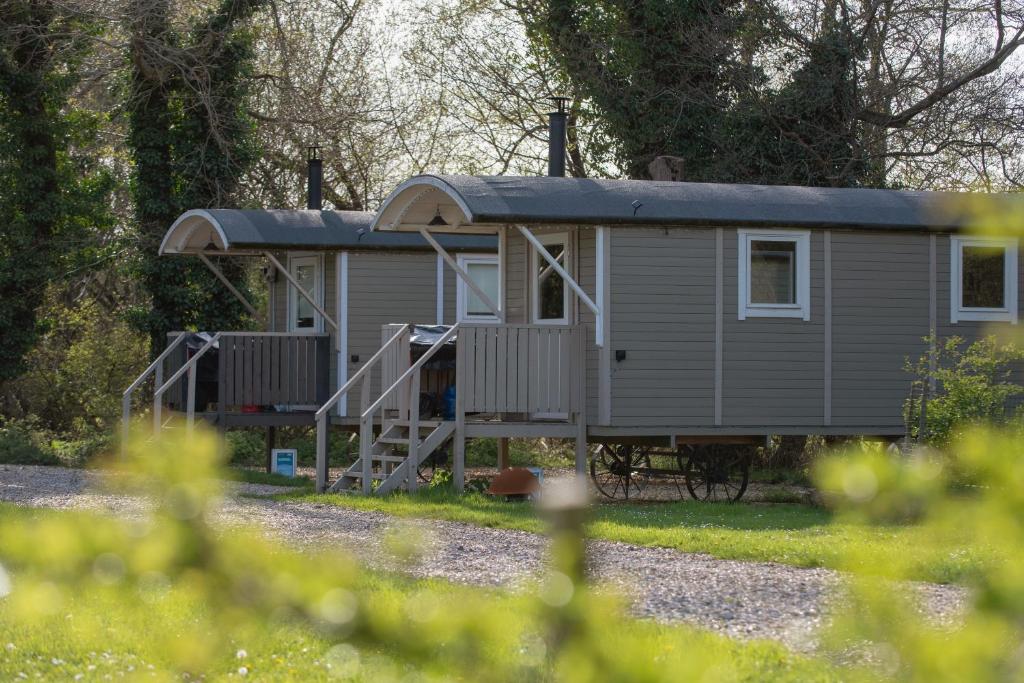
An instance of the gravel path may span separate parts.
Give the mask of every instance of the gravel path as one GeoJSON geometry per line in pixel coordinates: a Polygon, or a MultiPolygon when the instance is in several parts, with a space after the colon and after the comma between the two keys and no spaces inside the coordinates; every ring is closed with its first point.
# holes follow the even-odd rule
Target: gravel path
{"type": "MultiPolygon", "coordinates": [[[[604,541],[590,542],[590,561],[598,581],[631,598],[635,614],[665,621],[685,621],[736,637],[775,639],[800,652],[815,649],[817,633],[836,594],[841,575],[831,570],[797,568],[784,565],[723,560],[704,555],[604,541]]],[[[411,574],[477,585],[516,587],[539,576],[545,564],[546,541],[543,536],[519,531],[491,529],[444,521],[409,522],[380,513],[357,511],[330,505],[282,502],[230,496],[222,511],[225,521],[258,524],[292,544],[336,543],[353,551],[372,566],[390,566],[381,541],[392,526],[411,526],[424,542],[424,553],[411,574]]],[[[95,485],[103,475],[70,469],[0,465],[0,500],[35,507],[102,509],[121,514],[140,512],[142,500],[100,492],[95,485]]],[[[923,594],[926,612],[947,619],[961,608],[966,596],[961,588],[915,583],[912,588],[923,594]]],[[[280,487],[248,484],[231,484],[235,493],[266,495],[285,490],[280,487]]]]}

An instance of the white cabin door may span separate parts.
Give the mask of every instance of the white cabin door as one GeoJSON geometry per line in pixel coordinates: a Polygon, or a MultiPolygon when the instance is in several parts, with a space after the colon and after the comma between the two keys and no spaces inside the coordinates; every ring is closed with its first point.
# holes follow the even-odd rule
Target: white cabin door
{"type": "MultiPolygon", "coordinates": [[[[288,263],[289,272],[302,289],[309,293],[319,306],[323,307],[323,272],[321,256],[316,255],[289,256],[288,263]]],[[[316,308],[289,283],[288,310],[288,330],[292,332],[308,331],[310,332],[323,331],[323,321],[316,308]]]]}

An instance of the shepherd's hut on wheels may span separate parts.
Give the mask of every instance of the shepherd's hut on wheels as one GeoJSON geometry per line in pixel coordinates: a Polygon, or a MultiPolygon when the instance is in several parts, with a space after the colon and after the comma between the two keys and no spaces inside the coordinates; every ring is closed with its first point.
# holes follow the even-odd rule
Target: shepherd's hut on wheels
{"type": "MultiPolygon", "coordinates": [[[[552,437],[576,439],[576,471],[587,470],[588,443],[599,444],[589,468],[602,492],[625,497],[651,476],[684,474],[690,493],[699,498],[738,498],[746,485],[748,461],[734,449],[687,451],[693,444],[759,442],[769,435],[863,435],[895,439],[904,435],[903,405],[911,384],[903,364],[926,353],[928,336],[978,338],[986,325],[1017,325],[1020,311],[1019,243],[1015,237],[969,235],[963,194],[929,192],[562,178],[564,115],[554,113],[550,177],[417,176],[398,186],[376,212],[373,233],[419,233],[461,277],[485,312],[465,318],[415,356],[408,351],[409,328],[400,319],[384,329],[382,393],[371,392],[360,405],[363,439],[361,460],[332,487],[371,490],[371,478],[383,478],[382,490],[414,484],[408,468],[391,469],[387,458],[426,458],[440,433],[453,436],[455,485],[463,486],[465,440],[477,437],[552,437]],[[456,409],[450,421],[424,423],[416,399],[423,366],[454,344],[456,409]],[[440,242],[455,235],[493,236],[498,242],[498,294],[478,288],[440,242]],[[650,445],[666,447],[677,455],[651,465],[650,445]],[[383,421],[382,438],[372,441],[375,421],[383,421]]],[[[1007,217],[1022,206],[1015,197],[990,195],[986,200],[1007,217]]]]}
{"type": "MultiPolygon", "coordinates": [[[[224,297],[239,296],[255,318],[263,320],[265,331],[213,330],[194,333],[172,332],[160,357],[124,392],[125,427],[135,395],[146,381],[154,381],[153,417],[158,429],[170,411],[183,412],[189,422],[202,418],[221,428],[266,427],[271,446],[276,427],[315,424],[318,411],[332,425],[348,428],[358,425],[359,394],[322,409],[333,393],[364,368],[380,347],[381,326],[396,320],[411,320],[436,325],[456,323],[465,300],[464,284],[421,235],[371,232],[374,213],[320,210],[320,160],[314,156],[310,159],[308,210],[254,210],[208,209],[187,211],[169,229],[159,249],[168,258],[199,258],[222,280],[224,297]],[[244,298],[221,273],[218,262],[235,258],[261,259],[269,291],[267,310],[259,310],[244,298]]],[[[441,243],[485,286],[497,277],[496,239],[478,235],[442,236],[441,243]]],[[[367,386],[368,392],[380,392],[378,373],[367,386]]]]}

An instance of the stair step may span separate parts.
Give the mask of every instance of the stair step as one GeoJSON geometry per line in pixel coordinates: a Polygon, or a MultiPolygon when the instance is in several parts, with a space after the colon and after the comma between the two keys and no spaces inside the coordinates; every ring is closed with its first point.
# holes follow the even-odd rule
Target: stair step
{"type": "MultiPolygon", "coordinates": [[[[419,425],[420,429],[434,429],[441,425],[443,421],[437,420],[420,420],[419,425]]],[[[410,427],[411,422],[408,420],[388,420],[388,424],[407,428],[410,427]]]]}
{"type": "MultiPolygon", "coordinates": [[[[342,476],[355,479],[360,479],[364,476],[361,471],[355,471],[351,472],[347,472],[342,476]]],[[[371,474],[371,479],[382,480],[388,478],[390,474],[376,472],[371,474]]]]}
{"type": "Polygon", "coordinates": [[[410,443],[410,439],[407,437],[385,437],[381,436],[376,441],[377,443],[394,444],[403,445],[407,445],[410,443]]]}
{"type": "Polygon", "coordinates": [[[407,458],[407,456],[400,456],[376,455],[371,457],[371,461],[388,462],[399,463],[404,462],[407,458]]]}

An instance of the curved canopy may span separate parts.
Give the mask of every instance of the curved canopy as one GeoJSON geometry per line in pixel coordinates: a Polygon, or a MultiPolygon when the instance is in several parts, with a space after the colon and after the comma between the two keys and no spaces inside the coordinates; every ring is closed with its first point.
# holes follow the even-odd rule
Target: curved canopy
{"type": "Polygon", "coordinates": [[[392,192],[373,221],[373,230],[414,231],[424,227],[434,231],[483,232],[478,226],[517,223],[527,224],[664,225],[843,228],[921,230],[958,230],[968,223],[981,199],[1003,209],[1024,212],[1024,201],[1020,196],[846,188],[829,188],[547,177],[424,175],[406,181],[392,192]]]}
{"type": "MultiPolygon", "coordinates": [[[[232,253],[249,253],[271,249],[350,250],[367,249],[432,250],[431,246],[419,235],[371,232],[374,213],[347,211],[206,209],[189,211],[181,215],[169,229],[160,246],[159,254],[232,253]]],[[[452,250],[494,251],[498,247],[494,237],[452,235],[440,239],[445,247],[452,250]]]]}

